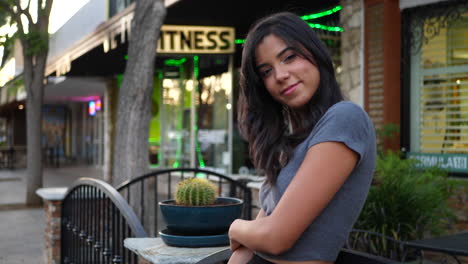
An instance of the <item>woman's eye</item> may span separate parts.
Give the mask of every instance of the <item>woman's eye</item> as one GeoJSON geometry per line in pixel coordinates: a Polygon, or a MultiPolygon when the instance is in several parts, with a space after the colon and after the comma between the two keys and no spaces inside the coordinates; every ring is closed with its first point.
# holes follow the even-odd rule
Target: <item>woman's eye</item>
{"type": "Polygon", "coordinates": [[[260,71],[260,75],[263,77],[265,77],[269,75],[272,71],[272,69],[270,68],[266,68],[268,69],[264,69],[260,71]]]}
{"type": "Polygon", "coordinates": [[[291,54],[287,56],[284,60],[284,62],[288,62],[294,59],[294,57],[295,59],[297,55],[295,54],[291,54]]]}

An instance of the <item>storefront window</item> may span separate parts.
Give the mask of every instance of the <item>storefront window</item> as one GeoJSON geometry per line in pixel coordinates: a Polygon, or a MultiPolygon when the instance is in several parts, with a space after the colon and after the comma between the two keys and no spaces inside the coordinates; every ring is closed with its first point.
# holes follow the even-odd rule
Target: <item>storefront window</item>
{"type": "MultiPolygon", "coordinates": [[[[411,56],[411,147],[411,153],[428,165],[437,165],[453,170],[468,170],[467,164],[468,152],[468,11],[458,11],[456,18],[435,16],[427,16],[422,19],[423,23],[413,23],[414,31],[422,34],[413,34],[413,42],[418,49],[411,56]],[[460,162],[451,162],[449,157],[458,157],[460,162]]],[[[414,19],[418,22],[422,21],[414,19]]]]}

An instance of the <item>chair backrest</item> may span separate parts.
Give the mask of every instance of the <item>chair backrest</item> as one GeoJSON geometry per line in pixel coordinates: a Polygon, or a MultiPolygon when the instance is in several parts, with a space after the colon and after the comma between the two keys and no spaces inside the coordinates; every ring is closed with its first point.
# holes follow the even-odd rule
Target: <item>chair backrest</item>
{"type": "Polygon", "coordinates": [[[61,233],[61,263],[129,263],[138,264],[138,256],[123,246],[123,240],[128,237],[146,237],[147,235],[136,215],[121,195],[111,186],[105,182],[97,179],[87,178],[81,178],[72,184],[65,197],[62,204],[61,233]]]}
{"type": "Polygon", "coordinates": [[[368,254],[392,260],[394,262],[396,261],[403,262],[409,259],[415,258],[417,254],[414,249],[408,248],[405,241],[398,240],[392,237],[376,232],[366,230],[354,229],[350,232],[344,248],[360,252],[364,252],[368,254]]]}
{"type": "Polygon", "coordinates": [[[196,168],[177,168],[175,169],[169,169],[157,170],[125,182],[116,187],[117,190],[133,208],[148,234],[155,237],[165,226],[164,220],[161,216],[158,203],[163,200],[173,199],[173,192],[178,182],[183,179],[190,177],[199,177],[206,178],[215,183],[218,187],[218,195],[240,198],[244,201],[242,219],[252,219],[252,195],[251,191],[244,182],[235,180],[227,176],[213,171],[196,168]]]}

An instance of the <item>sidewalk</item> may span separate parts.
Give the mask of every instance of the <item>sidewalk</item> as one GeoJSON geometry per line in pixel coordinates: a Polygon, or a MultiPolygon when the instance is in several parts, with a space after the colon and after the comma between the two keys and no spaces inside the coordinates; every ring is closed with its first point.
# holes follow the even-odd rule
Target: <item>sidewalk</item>
{"type": "MultiPolygon", "coordinates": [[[[26,169],[18,169],[16,170],[0,170],[0,264],[45,264],[43,260],[44,238],[43,240],[45,224],[44,213],[42,207],[38,208],[29,208],[25,206],[26,188],[26,169]]],[[[45,168],[44,173],[43,187],[66,187],[70,186],[72,182],[81,177],[101,178],[102,173],[100,169],[82,166],[74,167],[52,168],[45,168]]]]}

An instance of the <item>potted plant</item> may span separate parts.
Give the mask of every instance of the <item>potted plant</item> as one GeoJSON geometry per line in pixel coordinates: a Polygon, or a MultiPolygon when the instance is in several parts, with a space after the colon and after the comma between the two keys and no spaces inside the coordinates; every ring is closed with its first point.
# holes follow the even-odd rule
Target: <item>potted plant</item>
{"type": "Polygon", "coordinates": [[[175,199],[167,200],[159,202],[159,206],[163,217],[167,225],[167,229],[158,232],[166,244],[178,246],[208,246],[225,245],[229,244],[229,239],[227,233],[232,222],[236,219],[240,217],[242,212],[243,200],[231,197],[217,197],[217,189],[215,185],[206,179],[202,178],[187,178],[178,183],[175,192],[175,199]]]}

